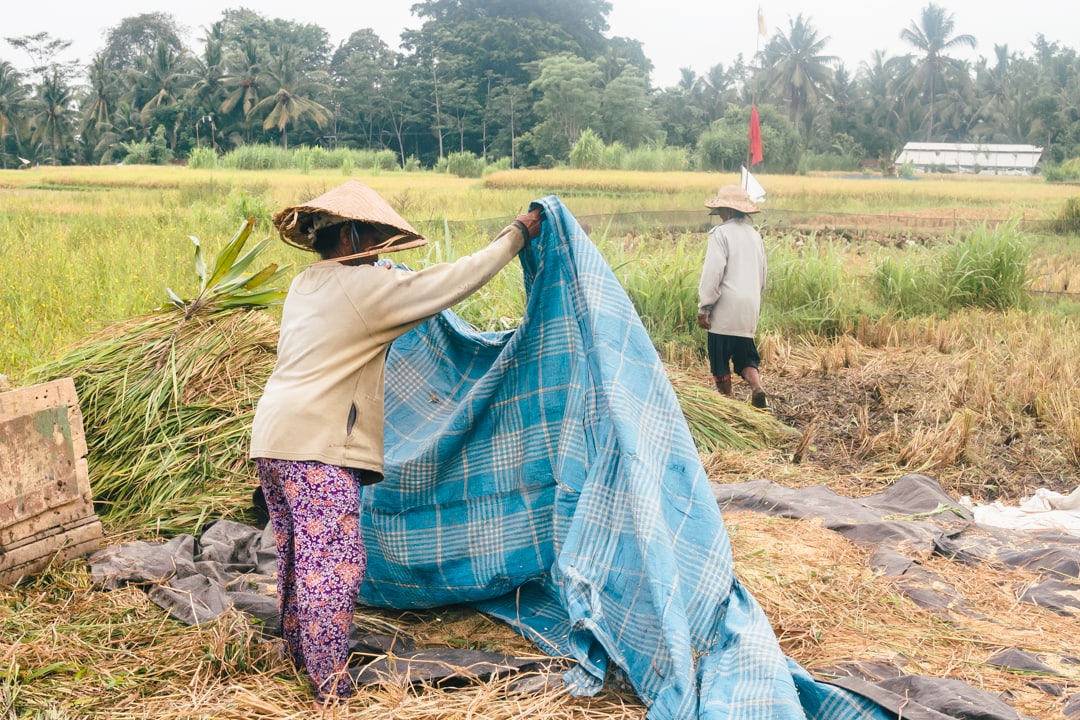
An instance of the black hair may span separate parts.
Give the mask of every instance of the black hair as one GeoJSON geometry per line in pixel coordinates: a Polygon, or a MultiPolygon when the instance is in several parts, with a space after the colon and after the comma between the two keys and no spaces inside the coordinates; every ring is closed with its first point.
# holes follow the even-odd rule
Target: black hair
{"type": "MultiPolygon", "coordinates": [[[[341,227],[347,223],[338,223],[333,225],[321,228],[315,231],[315,238],[311,248],[323,259],[328,259],[335,254],[339,246],[341,227]]],[[[348,221],[352,226],[355,233],[352,253],[359,253],[364,248],[356,246],[360,238],[375,230],[375,226],[370,223],[358,221],[348,221]]]]}
{"type": "Polygon", "coordinates": [[[331,254],[335,252],[339,244],[340,229],[341,223],[324,227],[315,231],[315,238],[312,244],[312,249],[319,254],[322,259],[328,259],[331,254]]]}
{"type": "Polygon", "coordinates": [[[737,219],[748,218],[748,214],[734,208],[726,206],[720,206],[722,207],[715,208],[710,213],[710,215],[721,215],[716,211],[722,210],[726,211],[728,219],[737,219]]]}

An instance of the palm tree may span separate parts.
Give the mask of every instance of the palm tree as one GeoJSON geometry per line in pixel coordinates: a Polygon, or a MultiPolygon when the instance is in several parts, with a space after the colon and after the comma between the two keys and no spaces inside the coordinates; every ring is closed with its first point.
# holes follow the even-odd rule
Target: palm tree
{"type": "Polygon", "coordinates": [[[252,108],[261,100],[259,80],[263,71],[261,59],[262,51],[259,45],[252,39],[246,39],[238,54],[227,61],[227,71],[222,80],[222,84],[226,91],[226,95],[219,108],[221,114],[228,115],[238,110],[241,117],[245,120],[250,117],[252,108]]]}
{"type": "Polygon", "coordinates": [[[995,63],[992,67],[987,59],[981,57],[976,67],[975,85],[978,89],[976,95],[981,101],[978,114],[982,132],[994,140],[1016,143],[1024,142],[1030,135],[1032,116],[1026,109],[1036,94],[1036,68],[1033,63],[1010,52],[1007,45],[994,45],[995,63]]]}
{"type": "Polygon", "coordinates": [[[794,20],[789,20],[789,34],[778,32],[769,40],[761,55],[765,88],[779,91],[788,102],[791,122],[800,128],[802,124],[801,119],[809,104],[829,95],[832,89],[834,78],[832,66],[838,59],[833,56],[822,55],[822,51],[829,41],[829,37],[820,37],[810,21],[800,13],[794,20]]]}
{"type": "MultiPolygon", "coordinates": [[[[734,100],[738,76],[742,68],[738,65],[726,70],[722,64],[715,64],[705,74],[697,78],[692,87],[696,103],[705,114],[706,122],[711,122],[722,117],[728,104],[734,100]]],[[[688,78],[684,74],[684,81],[688,78]]]]}
{"type": "Polygon", "coordinates": [[[225,76],[224,56],[222,42],[212,37],[206,37],[203,55],[194,59],[192,73],[193,83],[189,89],[193,104],[207,112],[216,111],[224,99],[224,89],[223,80],[225,76]]]}
{"type": "Polygon", "coordinates": [[[168,107],[179,101],[193,76],[184,65],[184,56],[165,43],[160,41],[151,55],[138,58],[137,62],[141,88],[140,98],[147,98],[140,108],[145,126],[150,127],[153,115],[156,110],[168,107]]]}
{"type": "Polygon", "coordinates": [[[256,116],[263,112],[268,112],[262,123],[263,130],[277,129],[282,135],[283,146],[288,149],[288,127],[306,119],[312,121],[321,129],[330,122],[331,112],[310,96],[319,92],[329,93],[329,87],[324,81],[326,74],[318,71],[304,75],[300,71],[292,48],[284,48],[262,76],[267,87],[278,88],[251,107],[248,116],[256,116]]]}
{"type": "Polygon", "coordinates": [[[102,163],[113,162],[125,146],[129,146],[145,137],[145,132],[142,124],[140,111],[124,100],[120,100],[109,121],[99,126],[95,144],[92,153],[102,163]]]}
{"type": "Polygon", "coordinates": [[[74,93],[61,69],[55,68],[43,77],[33,104],[37,106],[37,111],[31,119],[31,143],[48,145],[53,164],[57,164],[60,159],[60,154],[65,148],[71,138],[70,126],[74,93]]]}
{"type": "Polygon", "coordinates": [[[900,38],[913,46],[921,56],[912,66],[912,71],[904,80],[904,85],[910,90],[925,90],[929,103],[927,141],[932,138],[935,124],[934,103],[938,85],[943,87],[953,80],[963,83],[968,80],[963,63],[946,55],[946,51],[964,47],[973,48],[977,45],[975,37],[969,34],[952,35],[955,25],[952,14],[931,2],[922,11],[919,21],[914,21],[900,33],[900,38]]]}
{"type": "Polygon", "coordinates": [[[889,58],[884,51],[879,49],[872,52],[870,60],[862,62],[858,71],[859,103],[859,115],[864,147],[884,163],[889,163],[902,144],[898,130],[900,120],[898,99],[896,95],[897,77],[910,62],[907,57],[889,58]]]}
{"type": "Polygon", "coordinates": [[[88,69],[89,88],[81,106],[82,121],[80,127],[80,132],[85,132],[108,125],[116,102],[118,93],[114,85],[115,72],[109,71],[104,54],[98,54],[91,63],[88,69]]]}
{"type": "Polygon", "coordinates": [[[697,77],[695,72],[689,67],[682,67],[680,70],[680,78],[677,84],[678,88],[687,92],[692,91],[697,82],[697,77]]]}
{"type": "Polygon", "coordinates": [[[7,168],[5,149],[5,141],[9,132],[13,133],[17,143],[19,139],[19,128],[23,120],[28,93],[25,85],[19,72],[9,62],[0,60],[0,159],[3,159],[3,166],[7,168]]]}

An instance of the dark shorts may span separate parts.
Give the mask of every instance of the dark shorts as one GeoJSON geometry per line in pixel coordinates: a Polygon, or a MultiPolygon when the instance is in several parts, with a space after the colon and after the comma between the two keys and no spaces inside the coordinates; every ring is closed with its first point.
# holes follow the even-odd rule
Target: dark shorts
{"type": "Polygon", "coordinates": [[[710,332],[708,336],[707,347],[711,372],[715,379],[724,379],[733,372],[739,376],[746,367],[759,368],[760,358],[753,338],[715,334],[710,332]]]}

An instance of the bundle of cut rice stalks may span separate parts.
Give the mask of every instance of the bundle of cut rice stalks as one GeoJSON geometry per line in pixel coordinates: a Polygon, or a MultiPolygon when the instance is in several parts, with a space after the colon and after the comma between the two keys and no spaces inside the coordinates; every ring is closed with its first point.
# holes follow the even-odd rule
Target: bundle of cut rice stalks
{"type": "Polygon", "coordinates": [[[699,453],[706,455],[722,450],[746,451],[764,449],[797,436],[799,432],[784,424],[772,415],[752,407],[749,403],[727,397],[714,388],[710,379],[680,368],[668,365],[667,372],[699,453]]]}
{"type": "Polygon", "coordinates": [[[59,360],[35,369],[30,378],[36,382],[72,376],[79,396],[89,451],[89,473],[99,515],[111,532],[197,532],[208,519],[240,515],[249,506],[256,480],[246,457],[247,439],[255,403],[274,364],[278,325],[264,309],[283,300],[285,293],[272,288],[286,270],[272,263],[253,273],[246,270],[270,241],[267,237],[241,256],[241,252],[252,231],[253,219],[243,225],[208,269],[199,239],[192,237],[201,292],[188,302],[168,288],[169,304],[152,312],[108,326],[68,350],[59,360]]]}

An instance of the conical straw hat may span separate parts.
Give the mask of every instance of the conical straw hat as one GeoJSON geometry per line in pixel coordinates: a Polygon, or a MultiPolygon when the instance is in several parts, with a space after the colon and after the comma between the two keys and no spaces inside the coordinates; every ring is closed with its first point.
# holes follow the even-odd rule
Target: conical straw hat
{"type": "Polygon", "coordinates": [[[341,185],[303,204],[286,208],[276,213],[271,219],[285,242],[301,249],[312,251],[316,230],[349,221],[359,221],[373,224],[380,232],[383,240],[371,252],[391,252],[415,247],[426,244],[427,240],[404,219],[373,189],[357,180],[349,180],[341,185]]]}
{"type": "Polygon", "coordinates": [[[746,191],[737,185],[726,185],[721,187],[715,196],[705,201],[705,206],[710,209],[725,208],[733,209],[746,214],[759,213],[760,209],[752,203],[746,191]]]}

